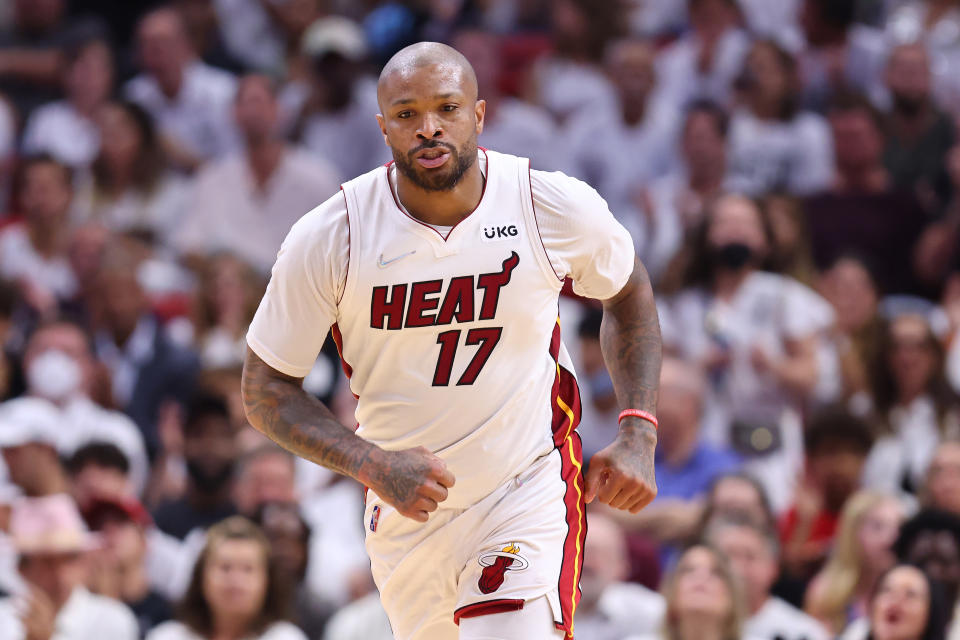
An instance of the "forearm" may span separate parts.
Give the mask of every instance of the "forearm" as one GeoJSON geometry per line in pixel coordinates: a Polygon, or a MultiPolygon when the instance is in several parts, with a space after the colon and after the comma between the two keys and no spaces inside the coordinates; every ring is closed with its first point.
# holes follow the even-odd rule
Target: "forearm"
{"type": "Polygon", "coordinates": [[[250,424],[284,448],[298,456],[365,483],[374,465],[373,459],[380,450],[340,423],[329,409],[318,400],[301,388],[301,380],[279,374],[248,349],[242,380],[242,394],[245,411],[250,424]]]}
{"type": "Polygon", "coordinates": [[[772,364],[772,373],[782,386],[794,392],[805,395],[812,391],[817,381],[817,375],[816,362],[804,357],[787,357],[772,364]]]}
{"type": "MultiPolygon", "coordinates": [[[[648,274],[638,259],[629,282],[621,293],[604,303],[604,314],[601,329],[601,349],[621,407],[639,409],[655,414],[661,359],[661,341],[658,318],[648,274]]],[[[635,421],[630,424],[644,425],[644,429],[652,429],[652,425],[643,421],[635,421]]]]}

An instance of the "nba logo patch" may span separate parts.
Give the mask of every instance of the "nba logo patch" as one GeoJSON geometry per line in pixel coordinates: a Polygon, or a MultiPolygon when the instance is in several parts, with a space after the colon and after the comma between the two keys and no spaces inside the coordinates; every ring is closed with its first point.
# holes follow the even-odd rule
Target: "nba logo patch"
{"type": "Polygon", "coordinates": [[[380,515],[380,509],[379,505],[375,505],[372,510],[371,516],[369,524],[369,528],[372,533],[376,531],[380,515]]]}

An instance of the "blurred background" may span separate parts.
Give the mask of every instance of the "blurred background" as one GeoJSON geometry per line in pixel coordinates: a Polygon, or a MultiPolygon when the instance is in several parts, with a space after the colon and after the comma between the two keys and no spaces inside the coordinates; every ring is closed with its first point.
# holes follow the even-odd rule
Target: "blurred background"
{"type": "MultiPolygon", "coordinates": [[[[376,73],[394,51],[419,40],[441,40],[461,50],[474,65],[488,114],[480,145],[531,158],[534,169],[563,171],[595,186],[627,229],[656,286],[665,350],[659,409],[658,499],[637,517],[592,507],[576,629],[579,640],[960,640],[960,301],[960,0],[139,0],[0,0],[0,608],[0,638],[20,640],[135,639],[379,640],[392,637],[368,572],[360,486],[282,452],[246,424],[238,393],[245,331],[262,294],[277,250],[293,221],[337,192],[340,183],[391,159],[376,123],[376,73]]],[[[618,408],[599,348],[600,308],[567,290],[560,315],[581,382],[584,452],[591,455],[614,438],[618,408]]],[[[304,385],[351,425],[354,403],[329,340],[304,385]]]]}

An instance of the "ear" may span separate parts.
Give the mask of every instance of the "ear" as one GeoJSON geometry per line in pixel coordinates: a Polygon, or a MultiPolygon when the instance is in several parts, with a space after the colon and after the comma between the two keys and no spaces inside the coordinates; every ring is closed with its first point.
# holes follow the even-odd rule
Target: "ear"
{"type": "Polygon", "coordinates": [[[390,147],[390,145],[387,136],[384,117],[379,113],[375,115],[376,119],[384,139],[385,145],[390,147]]]}
{"type": "Polygon", "coordinates": [[[484,124],[486,101],[478,98],[475,105],[475,114],[477,123],[476,127],[476,131],[478,135],[482,132],[484,124]]]}

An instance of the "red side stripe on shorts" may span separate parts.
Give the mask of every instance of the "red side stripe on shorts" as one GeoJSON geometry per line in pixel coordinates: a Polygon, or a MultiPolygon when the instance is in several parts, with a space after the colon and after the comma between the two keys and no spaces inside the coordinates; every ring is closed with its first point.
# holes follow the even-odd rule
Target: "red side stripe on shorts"
{"type": "Polygon", "coordinates": [[[574,615],[581,596],[579,581],[583,563],[583,552],[587,526],[585,512],[582,447],[579,434],[572,432],[559,449],[562,461],[562,477],[566,485],[564,500],[568,530],[563,547],[563,557],[558,587],[562,613],[562,621],[556,626],[564,631],[566,640],[573,640],[574,615]]]}
{"type": "Polygon", "coordinates": [[[526,602],[522,599],[497,599],[474,603],[461,607],[454,612],[454,621],[458,626],[461,619],[481,616],[491,614],[521,610],[526,602]]]}

